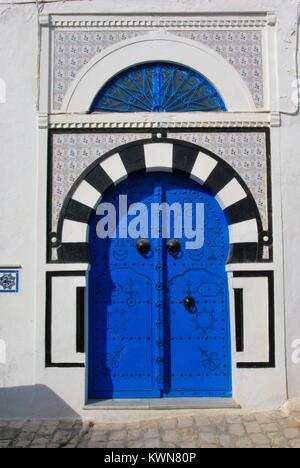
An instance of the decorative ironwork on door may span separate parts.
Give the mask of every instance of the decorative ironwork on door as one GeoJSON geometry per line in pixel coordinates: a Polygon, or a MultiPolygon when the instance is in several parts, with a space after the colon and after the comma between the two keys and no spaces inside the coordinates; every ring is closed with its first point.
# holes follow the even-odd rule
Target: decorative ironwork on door
{"type": "Polygon", "coordinates": [[[128,69],[116,76],[101,89],[94,101],[90,112],[181,112],[204,111],[227,111],[221,96],[209,81],[202,75],[192,70],[182,66],[168,63],[151,63],[137,66],[128,69]]]}
{"type": "MultiPolygon", "coordinates": [[[[231,363],[228,285],[225,267],[229,249],[228,228],[225,216],[215,199],[196,183],[183,177],[168,174],[156,173],[146,175],[137,173],[106,193],[103,200],[117,206],[120,194],[128,194],[128,205],[141,202],[148,207],[153,203],[179,204],[196,203],[204,205],[204,243],[201,249],[193,250],[187,248],[187,237],[177,238],[173,217],[169,237],[163,239],[161,225],[157,236],[141,239],[123,238],[99,239],[96,232],[99,217],[95,214],[90,224],[90,246],[91,268],[89,278],[89,398],[155,398],[216,396],[231,397],[231,363]]],[[[193,215],[191,227],[195,228],[196,219],[193,215]]],[[[125,220],[118,219],[118,226],[125,220]]]]}

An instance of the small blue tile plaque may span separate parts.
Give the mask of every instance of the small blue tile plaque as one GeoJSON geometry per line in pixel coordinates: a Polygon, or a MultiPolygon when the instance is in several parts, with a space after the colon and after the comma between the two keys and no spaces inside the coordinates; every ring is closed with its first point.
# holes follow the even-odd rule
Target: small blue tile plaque
{"type": "Polygon", "coordinates": [[[19,271],[15,270],[0,270],[0,293],[18,293],[19,291],[19,271]]]}

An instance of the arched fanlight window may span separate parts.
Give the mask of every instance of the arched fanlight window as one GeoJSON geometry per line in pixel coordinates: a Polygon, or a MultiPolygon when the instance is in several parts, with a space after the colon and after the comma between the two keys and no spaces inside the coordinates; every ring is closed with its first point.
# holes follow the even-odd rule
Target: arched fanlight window
{"type": "Polygon", "coordinates": [[[225,105],[219,93],[205,77],[198,73],[192,70],[182,66],[168,63],[149,63],[130,68],[117,75],[100,90],[91,107],[91,112],[181,112],[204,111],[226,111],[225,105]]]}

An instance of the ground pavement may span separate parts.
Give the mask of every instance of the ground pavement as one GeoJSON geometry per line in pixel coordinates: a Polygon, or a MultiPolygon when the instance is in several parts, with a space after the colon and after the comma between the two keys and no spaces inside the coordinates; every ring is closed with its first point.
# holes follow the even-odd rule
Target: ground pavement
{"type": "Polygon", "coordinates": [[[300,412],[288,415],[283,411],[247,413],[204,411],[187,412],[179,411],[177,415],[168,416],[167,411],[163,417],[135,422],[119,423],[100,423],[96,421],[63,420],[59,421],[0,421],[0,448],[150,448],[300,448],[300,412]]]}

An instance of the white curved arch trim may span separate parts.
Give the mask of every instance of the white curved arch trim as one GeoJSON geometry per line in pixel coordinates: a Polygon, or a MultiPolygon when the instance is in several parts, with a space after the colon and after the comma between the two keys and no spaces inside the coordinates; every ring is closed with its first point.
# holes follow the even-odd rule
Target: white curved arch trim
{"type": "Polygon", "coordinates": [[[127,40],[113,46],[91,60],[78,74],[76,78],[71,84],[63,102],[61,112],[68,113],[87,113],[94,99],[101,88],[113,77],[124,70],[138,64],[156,61],[163,61],[180,64],[190,68],[205,76],[217,90],[220,94],[229,112],[246,112],[257,111],[250,91],[240,75],[223,57],[208,47],[191,40],[180,38],[170,35],[148,35],[143,37],[127,40]]]}

